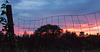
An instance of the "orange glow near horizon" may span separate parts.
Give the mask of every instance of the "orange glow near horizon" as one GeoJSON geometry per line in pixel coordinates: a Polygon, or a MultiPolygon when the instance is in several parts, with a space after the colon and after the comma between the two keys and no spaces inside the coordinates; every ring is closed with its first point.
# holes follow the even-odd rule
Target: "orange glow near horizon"
{"type": "MultiPolygon", "coordinates": [[[[93,34],[97,34],[98,32],[98,30],[96,26],[90,28],[90,30],[89,32],[89,28],[86,28],[85,27],[87,27],[87,24],[82,24],[83,27],[84,25],[84,28],[82,28],[82,31],[86,32],[84,33],[87,34],[85,33],[91,34],[89,33],[93,34]]],[[[28,34],[33,34],[34,32],[35,31],[31,31],[30,29],[30,31],[26,29],[26,30],[24,30],[20,28],[19,29],[19,33],[18,31],[18,27],[15,27],[15,33],[16,35],[20,34],[18,35],[23,35],[25,31],[27,31],[28,34]]],[[[75,31],[78,35],[80,31],[81,32],[81,29],[80,28],[69,28],[67,29],[63,28],[63,31],[65,34],[66,30],[70,32],[74,32],[74,29],[75,31]]],[[[100,29],[100,26],[97,27],[100,29]]]]}
{"type": "MultiPolygon", "coordinates": [[[[94,35],[98,35],[96,34],[100,31],[97,30],[100,29],[100,26],[97,27],[96,24],[92,25],[92,28],[91,25],[89,30],[88,24],[81,24],[82,28],[83,29],[77,28],[73,28],[63,29],[64,33],[67,29],[69,32],[76,32],[76,33],[78,36],[81,31],[83,31],[86,35],[86,33],[94,35]]],[[[80,24],[75,24],[75,26],[79,25],[80,24]]],[[[99,23],[98,22],[98,24],[99,24],[99,23]]]]}

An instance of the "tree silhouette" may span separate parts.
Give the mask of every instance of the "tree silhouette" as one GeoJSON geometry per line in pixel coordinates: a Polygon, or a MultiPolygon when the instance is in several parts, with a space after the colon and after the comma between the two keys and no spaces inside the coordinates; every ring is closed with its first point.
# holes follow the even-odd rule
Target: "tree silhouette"
{"type": "Polygon", "coordinates": [[[42,26],[35,31],[35,35],[44,37],[45,38],[58,38],[60,36],[61,32],[62,29],[56,25],[52,25],[49,24],[42,26]]]}

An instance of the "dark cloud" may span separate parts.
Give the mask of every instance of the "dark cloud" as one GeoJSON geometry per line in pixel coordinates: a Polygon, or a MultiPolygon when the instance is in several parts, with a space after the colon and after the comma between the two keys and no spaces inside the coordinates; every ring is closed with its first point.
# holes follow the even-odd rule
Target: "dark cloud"
{"type": "Polygon", "coordinates": [[[100,6],[100,0],[9,0],[10,4],[12,5],[14,17],[17,17],[25,19],[30,19],[28,20],[33,19],[37,20],[36,19],[44,18],[48,16],[57,15],[64,15],[64,14],[68,15],[71,14],[69,15],[74,14],[79,14],[88,13],[96,11],[99,11],[100,9],[99,4],[100,6]]]}

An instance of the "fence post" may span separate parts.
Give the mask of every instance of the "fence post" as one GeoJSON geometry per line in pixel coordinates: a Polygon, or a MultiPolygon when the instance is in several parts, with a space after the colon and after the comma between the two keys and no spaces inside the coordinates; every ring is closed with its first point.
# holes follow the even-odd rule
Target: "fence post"
{"type": "Polygon", "coordinates": [[[13,21],[12,12],[11,5],[8,5],[6,6],[7,14],[8,26],[8,32],[13,34],[11,35],[8,36],[13,36],[14,32],[14,28],[13,24],[14,26],[13,21]]]}
{"type": "Polygon", "coordinates": [[[8,24],[8,30],[9,40],[11,47],[14,47],[14,35],[15,37],[14,32],[14,27],[12,14],[12,10],[11,5],[7,5],[6,8],[7,14],[6,12],[8,24]]]}

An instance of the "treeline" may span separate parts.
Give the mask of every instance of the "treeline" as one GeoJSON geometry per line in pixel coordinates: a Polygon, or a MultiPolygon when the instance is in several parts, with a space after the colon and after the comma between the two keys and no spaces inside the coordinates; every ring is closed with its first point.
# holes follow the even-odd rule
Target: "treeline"
{"type": "MultiPolygon", "coordinates": [[[[60,37],[56,38],[48,38],[44,36],[30,35],[31,36],[26,35],[28,36],[19,37],[21,36],[16,36],[16,41],[15,39],[16,43],[15,41],[16,46],[20,48],[23,48],[34,49],[32,48],[37,49],[56,49],[60,50],[60,49],[64,50],[75,49],[88,49],[86,50],[91,49],[100,48],[100,36],[92,35],[91,35],[87,37],[77,37],[75,33],[70,33],[68,32],[64,34],[60,37]]],[[[1,34],[0,37],[0,47],[9,47],[10,46],[9,41],[9,36],[8,38],[4,35],[1,34]]]]}

